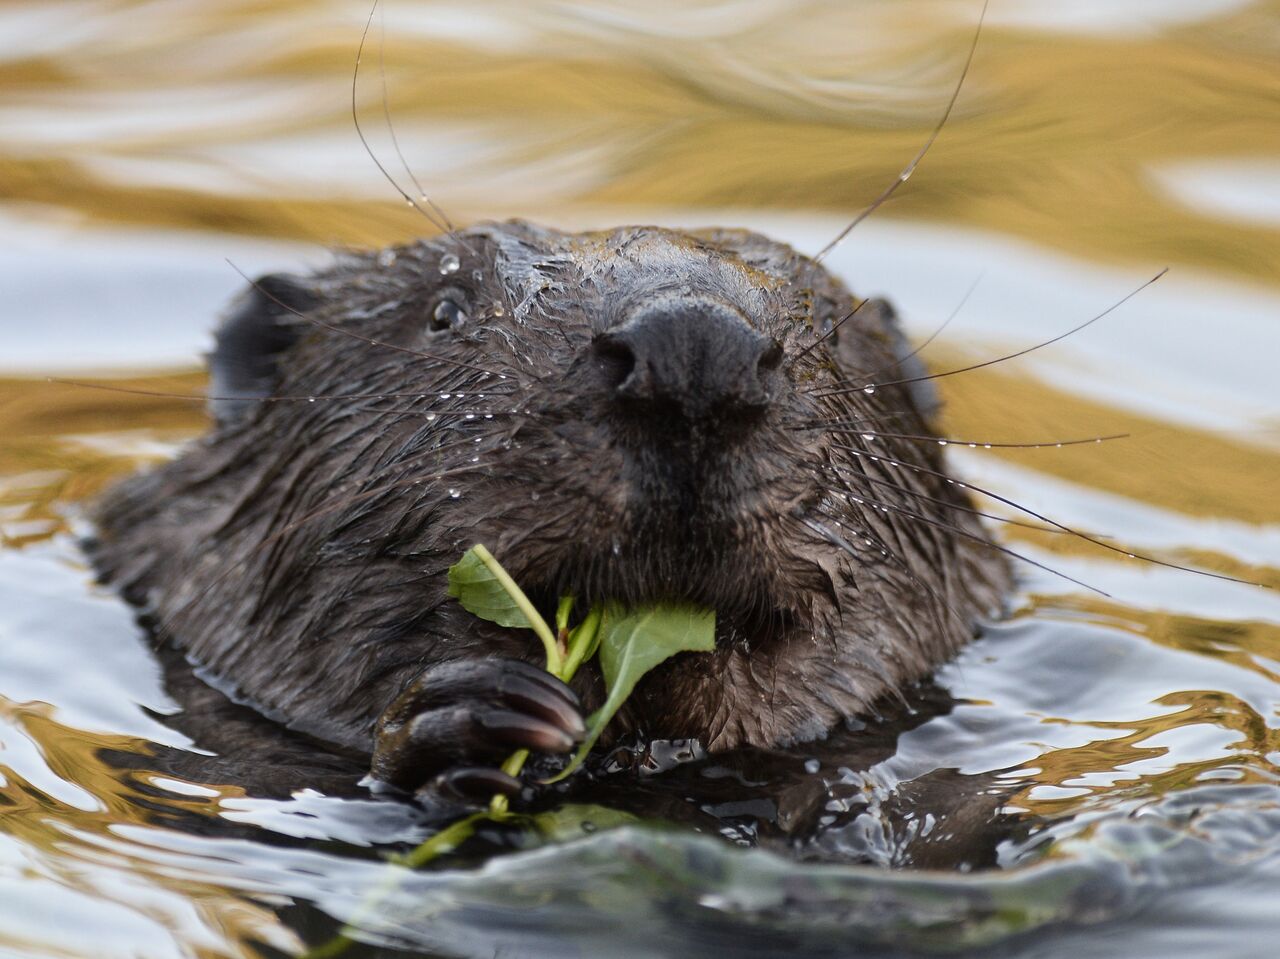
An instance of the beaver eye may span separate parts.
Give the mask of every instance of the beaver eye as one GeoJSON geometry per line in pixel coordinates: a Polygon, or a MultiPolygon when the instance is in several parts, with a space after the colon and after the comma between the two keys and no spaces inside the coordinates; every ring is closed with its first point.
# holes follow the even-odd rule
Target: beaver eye
{"type": "Polygon", "coordinates": [[[447,296],[438,301],[432,313],[430,326],[433,331],[440,331],[452,329],[458,329],[466,323],[468,316],[466,309],[457,299],[451,296],[447,296]]]}

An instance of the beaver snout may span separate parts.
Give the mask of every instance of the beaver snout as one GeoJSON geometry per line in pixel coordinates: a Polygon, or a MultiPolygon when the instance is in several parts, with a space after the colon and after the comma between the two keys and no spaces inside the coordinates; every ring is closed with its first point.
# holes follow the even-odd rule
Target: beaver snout
{"type": "Polygon", "coordinates": [[[651,299],[634,308],[622,323],[596,338],[592,347],[605,383],[616,401],[628,410],[680,415],[689,422],[710,417],[763,412],[774,399],[781,379],[782,349],[773,339],[755,330],[734,306],[708,297],[687,297],[651,299]]]}

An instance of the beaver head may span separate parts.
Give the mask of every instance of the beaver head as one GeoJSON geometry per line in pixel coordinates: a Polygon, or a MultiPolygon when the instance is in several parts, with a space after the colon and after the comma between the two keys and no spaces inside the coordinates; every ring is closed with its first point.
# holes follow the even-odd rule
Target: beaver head
{"type": "Polygon", "coordinates": [[[369,254],[346,254],[313,277],[268,277],[251,287],[221,329],[211,358],[214,429],[175,461],[118,489],[100,508],[99,568],[136,600],[150,605],[165,634],[240,695],[308,730],[364,747],[377,716],[414,675],[436,663],[500,654],[535,659],[537,643],[468,618],[446,595],[446,571],[473,543],[484,542],[542,607],[569,593],[584,603],[688,601],[717,610],[717,652],[675,657],[638,686],[622,721],[653,735],[697,737],[713,748],[745,742],[771,745],[813,736],[923,676],[969,637],[974,619],[996,602],[1007,576],[958,486],[949,479],[928,423],[935,403],[918,382],[849,390],[850,383],[917,380],[890,308],[878,301],[861,304],[821,266],[784,245],[745,231],[678,232],[646,226],[576,234],[507,221],[369,254]]]}

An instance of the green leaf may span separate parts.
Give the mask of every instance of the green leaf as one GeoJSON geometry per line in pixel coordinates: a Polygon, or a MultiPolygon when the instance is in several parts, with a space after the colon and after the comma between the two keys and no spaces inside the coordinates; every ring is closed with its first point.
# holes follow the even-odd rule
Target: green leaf
{"type": "Polygon", "coordinates": [[[457,599],[466,610],[479,617],[506,627],[523,628],[534,628],[520,605],[500,579],[485,561],[484,547],[477,545],[466,552],[461,559],[448,570],[448,595],[457,599]]]}
{"type": "Polygon", "coordinates": [[[542,641],[546,655],[546,670],[559,675],[563,662],[554,634],[528,598],[491,553],[482,544],[476,544],[448,571],[449,595],[457,598],[468,612],[503,626],[532,629],[542,641]]]}
{"type": "Polygon", "coordinates": [[[629,612],[613,605],[606,609],[599,631],[599,660],[608,690],[607,702],[590,718],[587,737],[568,767],[548,782],[556,782],[566,777],[582,763],[604,729],[643,675],[673,655],[688,651],[710,652],[715,649],[715,611],[689,606],[656,605],[629,612]]]}

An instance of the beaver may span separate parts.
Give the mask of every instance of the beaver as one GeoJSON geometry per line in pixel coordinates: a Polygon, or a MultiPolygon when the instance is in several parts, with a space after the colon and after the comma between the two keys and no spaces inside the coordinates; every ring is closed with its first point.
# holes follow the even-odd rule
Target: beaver
{"type": "Polygon", "coordinates": [[[1010,574],[962,486],[948,475],[934,425],[938,403],[887,302],[858,299],[817,261],[755,232],[726,229],[679,231],[644,225],[577,234],[513,220],[476,226],[380,251],[344,252],[314,275],[269,275],[251,284],[221,322],[209,359],[212,429],[165,465],[126,480],[97,503],[91,553],[100,577],[145,611],[159,640],[179,647],[208,683],[290,728],[366,756],[374,783],[473,800],[526,788],[497,766],[512,749],[565,754],[583,737],[583,713],[601,702],[604,683],[591,663],[567,686],[538,667],[539,643],[471,616],[447,595],[447,570],[471,545],[484,542],[541,609],[570,594],[578,604],[684,602],[716,610],[716,651],[677,655],[642,679],[612,727],[649,740],[692,739],[708,751],[804,743],[908,690],[971,639],[977,621],[998,611],[1010,574]]]}

